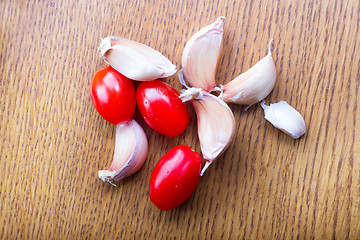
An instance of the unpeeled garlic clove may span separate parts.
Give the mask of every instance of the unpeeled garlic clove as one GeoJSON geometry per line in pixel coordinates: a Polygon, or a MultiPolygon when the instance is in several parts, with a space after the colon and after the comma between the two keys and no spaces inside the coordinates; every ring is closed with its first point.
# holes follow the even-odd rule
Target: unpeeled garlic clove
{"type": "Polygon", "coordinates": [[[275,127],[281,130],[292,137],[296,139],[302,136],[306,131],[306,127],[305,122],[303,118],[299,112],[292,107],[285,101],[281,101],[277,103],[271,104],[269,106],[265,105],[264,99],[261,103],[261,107],[263,108],[265,114],[265,118],[275,127]]]}
{"type": "Polygon", "coordinates": [[[259,61],[252,67],[245,72],[241,74],[233,80],[226,84],[221,86],[222,92],[219,97],[221,98],[226,102],[234,103],[244,105],[250,105],[258,102],[265,98],[272,90],[275,84],[276,80],[276,69],[274,61],[272,57],[271,50],[271,45],[273,39],[269,42],[268,50],[268,54],[263,58],[259,61]]]}
{"type": "Polygon", "coordinates": [[[235,130],[235,120],[232,111],[224,101],[213,95],[196,88],[190,88],[181,92],[183,93],[179,97],[185,101],[190,101],[197,115],[198,135],[200,141],[201,151],[206,162],[201,172],[201,176],[214,160],[224,152],[230,144],[234,136],[235,130]]]}
{"type": "Polygon", "coordinates": [[[112,163],[109,170],[102,170],[98,171],[99,178],[103,180],[104,182],[108,182],[115,186],[115,183],[133,174],[140,169],[144,162],[146,158],[148,150],[148,142],[144,131],[140,125],[134,120],[131,120],[127,122],[116,126],[115,147],[113,159],[112,163]]]}
{"type": "Polygon", "coordinates": [[[182,54],[182,67],[185,77],[191,86],[196,88],[200,88],[207,92],[211,91],[216,86],[215,79],[216,70],[222,49],[223,31],[223,23],[224,17],[219,17],[215,22],[203,28],[193,35],[187,43],[182,54]]]}
{"type": "Polygon", "coordinates": [[[172,64],[169,60],[160,53],[152,48],[141,43],[120,37],[109,36],[102,40],[99,49],[100,56],[103,57],[104,61],[110,65],[119,72],[132,80],[143,81],[148,81],[166,77],[173,75],[177,70],[176,66],[172,64]]]}

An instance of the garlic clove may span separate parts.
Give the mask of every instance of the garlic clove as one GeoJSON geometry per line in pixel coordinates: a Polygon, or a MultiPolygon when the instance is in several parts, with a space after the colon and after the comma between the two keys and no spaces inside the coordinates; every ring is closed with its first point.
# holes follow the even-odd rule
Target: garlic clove
{"type": "Polygon", "coordinates": [[[215,22],[203,28],[193,35],[187,43],[182,54],[182,68],[186,79],[192,87],[201,88],[207,92],[211,91],[216,86],[215,79],[216,70],[222,49],[223,31],[223,25],[224,17],[219,17],[215,22]]]}
{"type": "Polygon", "coordinates": [[[222,92],[219,97],[223,99],[226,102],[239,104],[244,105],[250,105],[258,102],[265,98],[272,90],[275,84],[276,80],[276,69],[274,61],[272,57],[271,50],[271,45],[273,39],[269,42],[268,50],[268,54],[258,62],[252,67],[245,72],[241,74],[233,80],[226,84],[221,86],[222,92]]]}
{"type": "Polygon", "coordinates": [[[146,158],[148,150],[148,142],[144,131],[140,125],[134,120],[130,120],[130,121],[116,126],[115,147],[113,159],[112,163],[109,170],[102,170],[98,171],[99,178],[105,182],[108,182],[115,186],[115,183],[133,174],[140,169],[144,162],[146,158]]]}
{"type": "Polygon", "coordinates": [[[103,57],[104,61],[110,65],[119,72],[132,80],[143,81],[149,81],[170,76],[176,73],[177,69],[170,61],[159,52],[146,45],[127,39],[120,37],[109,36],[102,40],[99,49],[100,56],[103,57]]]}
{"type": "Polygon", "coordinates": [[[271,104],[269,106],[265,105],[264,99],[261,103],[261,107],[263,108],[265,114],[265,118],[275,127],[281,130],[292,137],[296,139],[302,136],[306,131],[306,127],[305,122],[303,118],[299,112],[292,107],[285,101],[281,101],[277,103],[271,104]]]}
{"type": "Polygon", "coordinates": [[[198,136],[200,141],[201,151],[206,162],[204,167],[201,172],[201,176],[212,162],[225,151],[230,144],[234,136],[235,130],[235,120],[232,111],[224,101],[213,95],[205,92],[197,88],[190,88],[181,92],[180,98],[185,101],[190,101],[197,115],[198,129],[198,136]]]}

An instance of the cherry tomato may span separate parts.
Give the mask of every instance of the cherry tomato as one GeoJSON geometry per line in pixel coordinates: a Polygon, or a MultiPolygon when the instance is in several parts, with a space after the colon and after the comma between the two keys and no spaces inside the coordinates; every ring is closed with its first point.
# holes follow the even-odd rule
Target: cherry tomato
{"type": "Polygon", "coordinates": [[[180,135],[187,127],[189,123],[189,114],[185,104],[179,97],[179,93],[169,85],[159,80],[141,82],[138,87],[136,93],[136,97],[139,110],[145,121],[151,128],[160,133],[167,136],[172,137],[180,135]]]}
{"type": "Polygon", "coordinates": [[[110,66],[99,70],[95,74],[91,84],[90,90],[90,94],[93,104],[100,115],[107,121],[114,124],[120,124],[125,122],[129,120],[133,117],[135,111],[136,105],[136,101],[135,88],[133,82],[128,78],[124,76],[111,67],[110,66]]]}
{"type": "Polygon", "coordinates": [[[194,192],[198,184],[200,177],[201,165],[202,161],[200,155],[189,147],[185,145],[178,145],[173,148],[164,155],[155,166],[150,179],[149,194],[151,200],[159,209],[167,211],[177,207],[186,201],[194,192]]]}

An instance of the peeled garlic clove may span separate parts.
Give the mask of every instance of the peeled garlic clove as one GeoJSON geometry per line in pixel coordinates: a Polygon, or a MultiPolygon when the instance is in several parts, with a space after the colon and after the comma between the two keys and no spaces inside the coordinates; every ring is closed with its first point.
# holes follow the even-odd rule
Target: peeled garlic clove
{"type": "Polygon", "coordinates": [[[212,162],[225,151],[230,144],[234,136],[235,130],[235,120],[232,111],[224,101],[213,95],[202,91],[202,89],[190,88],[182,92],[180,98],[186,101],[190,101],[197,115],[198,129],[198,134],[203,157],[206,161],[205,165],[201,172],[201,176],[212,162]]]}
{"type": "Polygon", "coordinates": [[[273,126],[281,130],[292,137],[296,139],[302,136],[306,131],[306,127],[305,122],[303,118],[299,112],[292,107],[285,101],[281,101],[277,103],[271,104],[269,106],[265,105],[265,101],[261,101],[261,107],[264,109],[265,117],[273,126]]]}
{"type": "Polygon", "coordinates": [[[129,176],[133,174],[140,169],[144,162],[148,151],[148,142],[144,131],[140,125],[134,120],[131,120],[127,122],[116,126],[115,147],[113,160],[109,170],[102,170],[98,171],[99,178],[103,180],[104,182],[108,182],[115,186],[115,182],[118,182],[124,178],[129,176]]]}
{"type": "Polygon", "coordinates": [[[224,17],[219,17],[215,22],[203,28],[192,36],[185,46],[182,56],[182,66],[185,77],[192,87],[201,88],[207,92],[211,91],[216,86],[215,79],[215,75],[220,55],[222,50],[223,30],[223,23],[224,17]]]}
{"type": "Polygon", "coordinates": [[[244,73],[241,74],[233,80],[226,84],[220,87],[223,91],[220,97],[226,102],[227,102],[245,105],[250,105],[258,102],[265,98],[272,90],[275,84],[276,80],[276,68],[271,53],[271,45],[272,39],[269,44],[268,49],[268,54],[258,62],[251,68],[244,73]]]}
{"type": "Polygon", "coordinates": [[[99,54],[103,57],[104,61],[110,65],[119,72],[132,80],[143,81],[148,81],[166,77],[173,75],[177,70],[175,65],[174,65],[165,57],[159,52],[146,45],[120,37],[109,36],[102,40],[99,49],[99,54]]]}

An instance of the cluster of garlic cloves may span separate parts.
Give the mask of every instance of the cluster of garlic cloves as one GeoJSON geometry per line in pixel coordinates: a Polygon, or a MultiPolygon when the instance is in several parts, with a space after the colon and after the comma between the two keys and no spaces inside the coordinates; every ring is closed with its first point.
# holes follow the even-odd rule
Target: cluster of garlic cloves
{"type": "Polygon", "coordinates": [[[267,96],[272,90],[275,84],[276,80],[276,70],[274,61],[272,57],[271,50],[271,40],[268,47],[268,54],[263,58],[259,61],[252,67],[245,72],[241,74],[233,80],[226,84],[221,86],[222,94],[221,92],[220,97],[226,102],[239,104],[244,105],[251,105],[255,103],[259,102],[267,96]]]}
{"type": "Polygon", "coordinates": [[[186,79],[192,87],[200,88],[207,92],[211,91],[216,87],[215,78],[216,71],[221,52],[222,52],[223,38],[223,25],[224,17],[219,17],[215,22],[203,28],[194,34],[187,43],[182,54],[182,69],[186,79]]]}
{"type": "Polygon", "coordinates": [[[102,58],[103,56],[104,61],[110,65],[116,70],[125,76],[133,80],[142,81],[149,81],[170,76],[176,73],[177,69],[168,59],[159,52],[148,46],[141,43],[120,37],[110,36],[103,39],[99,47],[99,53],[102,58]]]}
{"type": "Polygon", "coordinates": [[[201,150],[203,157],[206,162],[204,167],[201,172],[201,176],[212,162],[220,156],[229,146],[234,136],[235,130],[235,120],[232,111],[224,101],[217,97],[198,88],[188,88],[187,90],[183,90],[180,98],[184,101],[190,101],[191,104],[196,112],[198,129],[198,134],[201,150]]]}
{"type": "Polygon", "coordinates": [[[114,185],[121,180],[133,174],[139,170],[145,161],[148,150],[148,141],[146,137],[145,133],[141,126],[134,120],[131,120],[127,122],[116,126],[115,147],[113,159],[112,163],[109,170],[100,170],[98,173],[99,178],[114,185]]]}
{"type": "Polygon", "coordinates": [[[264,99],[261,103],[261,107],[262,107],[264,111],[265,117],[273,126],[281,130],[293,138],[296,139],[302,136],[306,131],[306,125],[304,119],[300,113],[285,101],[281,101],[277,103],[271,104],[269,106],[265,105],[264,99]]]}
{"type": "MultiPolygon", "coordinates": [[[[272,91],[276,82],[276,70],[275,63],[272,57],[271,46],[273,39],[268,43],[268,54],[245,72],[226,84],[216,87],[215,76],[217,66],[222,49],[223,27],[223,21],[224,17],[220,17],[213,23],[203,28],[192,36],[186,45],[183,52],[182,59],[182,69],[179,73],[179,79],[182,85],[186,87],[186,90],[182,90],[180,97],[184,102],[189,101],[195,110],[197,116],[198,132],[202,154],[206,163],[201,172],[201,176],[212,162],[227,149],[234,136],[235,128],[235,120],[232,112],[226,103],[232,103],[250,106],[263,100],[272,91]],[[209,93],[213,91],[221,91],[218,97],[209,93]],[[190,85],[190,87],[185,83],[184,76],[190,85]]],[[[261,105],[265,113],[265,118],[269,121],[277,128],[283,131],[294,138],[298,138],[306,132],[305,122],[300,113],[293,108],[284,101],[266,106],[264,100],[261,105]]]]}

